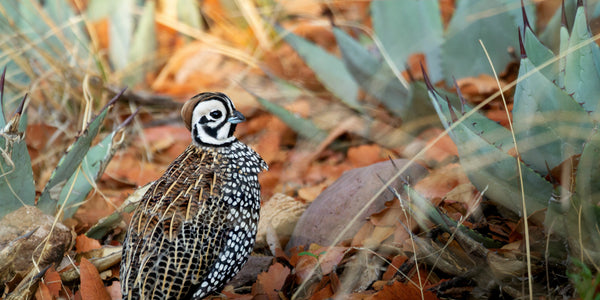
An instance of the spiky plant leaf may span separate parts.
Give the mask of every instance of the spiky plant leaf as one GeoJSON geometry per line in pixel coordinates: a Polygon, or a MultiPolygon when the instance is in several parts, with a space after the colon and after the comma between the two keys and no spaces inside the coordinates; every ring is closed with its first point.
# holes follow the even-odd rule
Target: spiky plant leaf
{"type": "Polygon", "coordinates": [[[429,72],[434,83],[442,79],[440,47],[443,41],[443,28],[441,20],[439,3],[435,0],[411,1],[384,0],[371,2],[371,11],[373,26],[376,35],[398,69],[403,71],[410,55],[416,53],[425,53],[429,72]]]}
{"type": "Polygon", "coordinates": [[[513,59],[507,50],[509,46],[518,49],[518,40],[515,35],[521,18],[515,18],[516,15],[520,15],[520,5],[509,5],[519,1],[510,1],[492,0],[488,1],[468,0],[463,0],[458,2],[454,15],[444,35],[445,41],[442,46],[442,66],[446,83],[451,85],[453,77],[460,78],[485,74],[491,74],[491,69],[488,64],[478,40],[482,40],[486,47],[496,70],[503,70],[508,63],[513,59]]]}
{"type": "Polygon", "coordinates": [[[275,115],[288,125],[290,128],[302,136],[309,139],[319,142],[326,138],[327,132],[317,127],[314,123],[307,119],[305,119],[294,114],[283,107],[256,95],[258,102],[270,112],[275,115]]]}
{"type": "Polygon", "coordinates": [[[467,236],[489,248],[498,248],[502,247],[502,243],[491,238],[484,236],[477,232],[461,225],[441,212],[432,204],[430,200],[424,197],[409,185],[404,185],[404,189],[410,202],[408,203],[410,206],[410,213],[424,230],[428,230],[430,227],[430,222],[438,225],[447,232],[451,232],[456,229],[463,231],[467,236]]]}
{"type": "Polygon", "coordinates": [[[393,113],[402,117],[409,113],[408,108],[410,104],[409,90],[401,83],[385,60],[379,60],[371,55],[364,47],[342,30],[334,27],[333,31],[340,49],[342,53],[342,57],[347,68],[355,79],[365,91],[380,101],[393,113]]]}
{"type": "Polygon", "coordinates": [[[23,132],[14,133],[2,132],[0,135],[0,151],[2,152],[0,158],[0,192],[2,200],[0,203],[0,218],[9,213],[25,205],[33,205],[35,200],[35,188],[31,161],[25,141],[23,137],[23,132]]]}
{"type": "Polygon", "coordinates": [[[358,99],[358,85],[346,68],[341,59],[329,53],[320,47],[290,32],[284,32],[281,28],[279,31],[283,34],[285,41],[292,46],[297,53],[301,56],[309,67],[314,71],[316,76],[324,86],[344,103],[354,109],[361,111],[362,109],[358,99]]]}
{"type": "Polygon", "coordinates": [[[514,95],[513,122],[519,150],[522,158],[531,168],[542,174],[546,174],[548,169],[552,169],[571,156],[581,153],[583,145],[588,137],[589,133],[593,127],[593,123],[589,116],[575,100],[551,82],[537,70],[528,58],[523,58],[520,65],[519,78],[524,78],[518,82],[514,95]]]}
{"type": "Polygon", "coordinates": [[[555,53],[559,52],[561,41],[561,35],[560,31],[564,24],[569,27],[567,28],[572,28],[572,26],[576,9],[575,0],[563,0],[564,6],[564,12],[562,8],[557,9],[554,14],[550,20],[546,25],[543,31],[539,36],[540,41],[544,44],[555,53]],[[566,20],[566,25],[564,22],[563,15],[566,20]]]}
{"type": "Polygon", "coordinates": [[[593,133],[588,141],[586,142],[579,160],[579,166],[576,175],[576,190],[580,197],[586,201],[592,203],[600,203],[600,172],[597,170],[600,170],[600,133],[597,128],[593,133]]]}
{"type": "MultiPolygon", "coordinates": [[[[545,208],[553,192],[553,186],[533,170],[498,148],[484,139],[467,125],[473,122],[468,118],[461,122],[449,133],[458,150],[461,164],[470,180],[477,189],[481,191],[486,190],[486,197],[518,214],[522,214],[521,191],[517,163],[521,164],[528,215],[537,210],[545,208]]],[[[454,123],[457,112],[444,100],[437,96],[434,91],[430,91],[430,97],[441,121],[447,128],[454,123]]],[[[485,132],[486,128],[480,128],[485,132]]]]}
{"type": "Polygon", "coordinates": [[[63,217],[68,218],[72,217],[78,207],[85,199],[93,187],[95,187],[95,183],[100,176],[104,173],[105,168],[115,153],[117,144],[114,143],[115,136],[121,133],[124,127],[130,122],[137,112],[133,114],[116,129],[108,135],[101,141],[89,150],[81,162],[80,166],[71,176],[68,181],[63,187],[59,197],[61,205],[65,206],[63,217]]]}
{"type": "MultiPolygon", "coordinates": [[[[584,6],[577,8],[576,15],[568,46],[568,51],[578,48],[577,50],[570,52],[566,58],[565,75],[565,88],[566,92],[572,95],[587,111],[599,113],[600,98],[600,66],[596,65],[600,62],[600,49],[596,43],[591,40],[591,34],[589,31],[586,19],[584,6]],[[582,46],[585,43],[589,44],[582,46]]],[[[592,114],[596,120],[600,120],[600,116],[592,114]]]]}
{"type": "Polygon", "coordinates": [[[65,155],[60,160],[56,168],[52,173],[50,178],[38,200],[38,208],[50,215],[55,215],[59,205],[63,205],[59,201],[63,188],[67,182],[79,167],[82,161],[89,151],[92,142],[98,133],[101,125],[109,110],[125,90],[114,97],[101,111],[97,116],[92,119],[85,129],[77,138],[74,143],[69,146],[65,155]]]}
{"type": "MultiPolygon", "coordinates": [[[[539,41],[535,34],[527,25],[524,29],[523,42],[528,58],[536,67],[540,67],[555,58],[554,53],[539,41]]],[[[559,71],[559,63],[560,62],[556,61],[539,70],[548,80],[552,81],[556,81],[559,71]]]]}

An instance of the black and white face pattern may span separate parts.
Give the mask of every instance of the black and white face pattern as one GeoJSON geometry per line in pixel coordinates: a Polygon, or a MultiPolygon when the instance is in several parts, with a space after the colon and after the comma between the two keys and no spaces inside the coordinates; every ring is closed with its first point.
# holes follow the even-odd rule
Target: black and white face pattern
{"type": "Polygon", "coordinates": [[[229,144],[235,140],[234,133],[236,125],[246,119],[240,112],[236,111],[232,101],[225,95],[221,93],[203,93],[195,97],[204,96],[207,100],[202,100],[196,104],[193,110],[191,121],[192,136],[195,142],[200,145],[220,146],[229,144]]]}

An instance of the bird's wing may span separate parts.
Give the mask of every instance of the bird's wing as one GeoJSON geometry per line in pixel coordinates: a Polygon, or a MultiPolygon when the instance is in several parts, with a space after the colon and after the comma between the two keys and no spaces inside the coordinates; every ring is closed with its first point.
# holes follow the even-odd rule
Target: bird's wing
{"type": "Polygon", "coordinates": [[[222,246],[221,244],[228,229],[226,218],[228,210],[220,200],[223,173],[218,166],[222,164],[221,158],[217,153],[202,152],[196,147],[191,146],[170,165],[165,173],[146,193],[132,217],[124,250],[121,274],[124,296],[134,299],[139,295],[142,299],[183,297],[206,276],[207,268],[213,264],[222,246]]]}

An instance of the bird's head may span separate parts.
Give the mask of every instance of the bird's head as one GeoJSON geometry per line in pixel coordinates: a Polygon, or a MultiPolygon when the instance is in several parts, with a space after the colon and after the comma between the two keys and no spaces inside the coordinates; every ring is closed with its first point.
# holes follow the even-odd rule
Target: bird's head
{"type": "Polygon", "coordinates": [[[185,103],[182,109],[181,114],[186,127],[191,131],[193,140],[199,145],[220,146],[229,144],[235,140],[233,134],[237,124],[244,121],[245,117],[239,112],[235,108],[231,99],[222,93],[214,92],[204,92],[193,97],[185,103]]]}

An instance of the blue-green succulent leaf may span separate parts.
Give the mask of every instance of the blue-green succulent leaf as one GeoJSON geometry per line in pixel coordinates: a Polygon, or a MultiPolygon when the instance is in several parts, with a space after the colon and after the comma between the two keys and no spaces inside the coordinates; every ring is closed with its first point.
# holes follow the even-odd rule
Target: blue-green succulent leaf
{"type": "Polygon", "coordinates": [[[382,103],[393,113],[401,117],[405,117],[410,112],[408,108],[410,104],[409,90],[399,81],[388,64],[383,60],[378,59],[371,55],[368,50],[339,28],[334,28],[333,31],[341,51],[343,59],[347,68],[354,78],[365,91],[376,98],[382,103]]]}
{"type": "MultiPolygon", "coordinates": [[[[537,67],[539,67],[555,58],[554,53],[539,41],[539,40],[529,27],[526,27],[525,30],[524,40],[523,41],[527,56],[532,63],[537,67]]],[[[550,64],[539,70],[543,75],[551,81],[556,81],[558,73],[559,67],[559,62],[557,61],[550,64]]]]}
{"type": "Polygon", "coordinates": [[[115,131],[108,135],[100,142],[89,150],[81,162],[80,167],[76,169],[62,189],[59,197],[61,205],[64,202],[64,218],[71,218],[76,211],[79,205],[83,203],[88,194],[95,185],[95,183],[102,174],[106,166],[114,154],[113,143],[113,138],[117,132],[115,131]]]}
{"type": "Polygon", "coordinates": [[[600,120],[600,112],[599,108],[600,102],[600,75],[598,63],[600,63],[600,49],[596,43],[592,41],[585,15],[585,10],[583,6],[578,8],[570,38],[567,51],[572,51],[566,56],[565,75],[565,89],[568,94],[572,95],[574,99],[582,105],[585,110],[590,111],[596,120],[600,120]]]}
{"type": "MultiPolygon", "coordinates": [[[[545,207],[552,196],[553,186],[533,170],[480,136],[481,132],[476,132],[466,124],[471,124],[473,120],[469,117],[451,130],[449,134],[457,147],[461,164],[470,180],[479,191],[486,191],[486,197],[518,214],[523,214],[520,183],[517,163],[521,164],[525,195],[527,206],[527,215],[545,207]]],[[[441,121],[447,128],[453,124],[453,116],[459,115],[455,109],[430,90],[430,97],[441,121]]],[[[485,132],[486,128],[479,128],[485,132]]]]}
{"type": "Polygon", "coordinates": [[[519,78],[523,78],[517,84],[514,96],[513,119],[513,124],[520,154],[523,160],[533,169],[542,174],[546,174],[548,170],[557,166],[566,159],[582,152],[582,147],[588,137],[589,133],[593,127],[593,123],[590,117],[575,100],[555,85],[539,72],[529,59],[523,58],[519,72],[519,78]]]}
{"type": "Polygon", "coordinates": [[[358,85],[346,67],[341,59],[329,53],[320,47],[290,32],[285,32],[284,37],[285,41],[292,46],[297,53],[301,56],[309,67],[314,71],[316,76],[324,86],[344,103],[353,109],[362,110],[360,103],[358,101],[358,85]]]}
{"type": "Polygon", "coordinates": [[[113,106],[122,93],[120,93],[111,100],[101,111],[97,116],[92,119],[85,129],[76,139],[74,143],[70,145],[65,154],[60,160],[43,190],[38,201],[38,207],[47,214],[52,215],[56,213],[59,206],[63,204],[59,202],[61,193],[66,183],[76,171],[89,150],[92,142],[98,133],[101,126],[108,112],[109,108],[113,106]]]}
{"type": "Polygon", "coordinates": [[[434,83],[442,79],[440,47],[443,41],[443,28],[441,20],[439,4],[437,0],[407,1],[384,0],[371,2],[371,8],[373,27],[376,35],[398,69],[404,71],[409,55],[416,53],[425,53],[429,72],[434,83]]]}
{"type": "Polygon", "coordinates": [[[446,83],[450,85],[453,77],[461,78],[483,74],[492,74],[491,68],[479,42],[480,38],[487,49],[493,64],[496,70],[504,70],[507,64],[513,60],[508,48],[519,49],[517,33],[519,22],[514,17],[517,13],[511,10],[521,11],[520,5],[507,5],[506,1],[496,0],[481,1],[475,0],[463,0],[458,2],[456,10],[444,35],[445,41],[442,46],[442,66],[446,83]]]}

